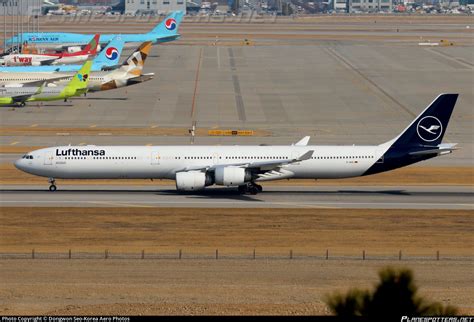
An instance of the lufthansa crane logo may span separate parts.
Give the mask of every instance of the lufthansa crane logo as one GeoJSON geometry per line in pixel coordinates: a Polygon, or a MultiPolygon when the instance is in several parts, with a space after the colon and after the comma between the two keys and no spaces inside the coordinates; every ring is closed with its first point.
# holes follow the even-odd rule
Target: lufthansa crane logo
{"type": "Polygon", "coordinates": [[[442,124],[438,118],[431,116],[426,116],[419,121],[417,127],[417,133],[421,139],[427,142],[432,142],[436,140],[441,136],[443,129],[442,124]]]}

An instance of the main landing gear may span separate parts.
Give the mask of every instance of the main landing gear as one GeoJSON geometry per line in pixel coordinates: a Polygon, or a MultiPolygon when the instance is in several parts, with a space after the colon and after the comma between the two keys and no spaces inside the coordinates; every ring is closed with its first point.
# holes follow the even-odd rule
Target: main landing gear
{"type": "Polygon", "coordinates": [[[53,178],[49,178],[48,180],[49,184],[50,182],[49,191],[51,191],[53,192],[57,190],[57,188],[55,184],[55,179],[53,178]]]}
{"type": "Polygon", "coordinates": [[[239,193],[244,194],[248,194],[255,195],[263,190],[262,186],[252,182],[247,183],[247,184],[239,186],[238,189],[239,193]]]}

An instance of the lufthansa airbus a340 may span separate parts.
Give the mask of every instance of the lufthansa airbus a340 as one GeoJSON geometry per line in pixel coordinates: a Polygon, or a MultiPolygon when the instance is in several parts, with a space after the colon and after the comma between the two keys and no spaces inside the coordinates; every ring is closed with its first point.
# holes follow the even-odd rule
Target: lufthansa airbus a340
{"type": "Polygon", "coordinates": [[[398,136],[383,144],[372,146],[308,146],[309,136],[292,145],[280,146],[60,146],[36,150],[28,153],[14,163],[17,168],[28,173],[49,178],[51,192],[56,190],[55,179],[174,179],[178,191],[197,191],[213,184],[237,187],[241,193],[255,194],[263,190],[257,182],[291,178],[316,179],[346,178],[370,175],[402,167],[438,156],[450,153],[455,149],[456,144],[443,144],[442,140],[459,94],[441,94],[398,136]]]}

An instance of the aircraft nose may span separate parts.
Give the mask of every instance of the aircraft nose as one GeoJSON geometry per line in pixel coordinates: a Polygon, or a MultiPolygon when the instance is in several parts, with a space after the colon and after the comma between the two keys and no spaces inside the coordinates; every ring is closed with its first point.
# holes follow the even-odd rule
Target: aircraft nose
{"type": "Polygon", "coordinates": [[[18,169],[24,171],[25,166],[23,161],[25,160],[22,159],[18,159],[14,162],[14,166],[18,169]]]}

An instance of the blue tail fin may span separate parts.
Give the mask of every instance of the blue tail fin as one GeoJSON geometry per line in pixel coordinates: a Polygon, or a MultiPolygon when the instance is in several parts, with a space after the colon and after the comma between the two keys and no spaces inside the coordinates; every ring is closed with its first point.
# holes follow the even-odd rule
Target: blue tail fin
{"type": "Polygon", "coordinates": [[[116,36],[109,42],[101,52],[97,55],[93,61],[94,66],[100,68],[106,66],[110,67],[111,66],[115,66],[119,64],[120,57],[124,46],[124,42],[120,36],[116,36]]]}
{"type": "Polygon", "coordinates": [[[174,11],[166,17],[149,32],[149,34],[159,34],[165,36],[169,36],[176,35],[178,32],[179,26],[182,20],[183,16],[183,12],[181,11],[174,11]]]}
{"type": "Polygon", "coordinates": [[[446,131],[447,126],[459,94],[441,94],[396,138],[393,141],[392,147],[404,147],[431,146],[438,146],[441,142],[446,131]]]}

